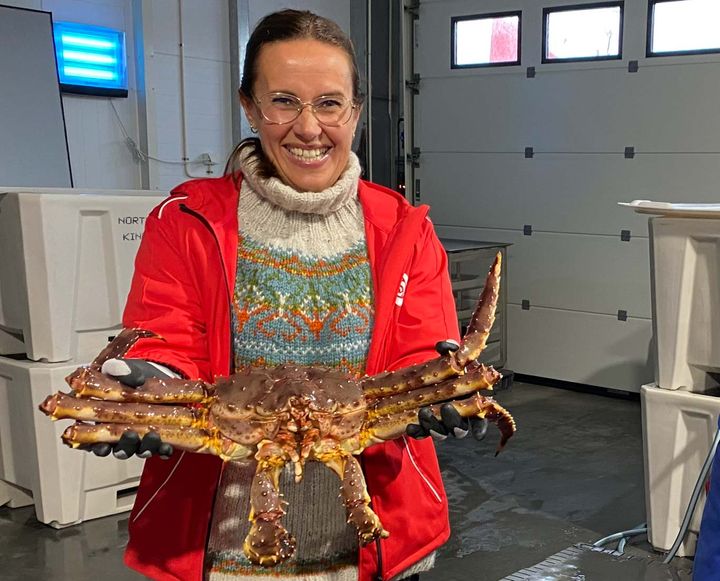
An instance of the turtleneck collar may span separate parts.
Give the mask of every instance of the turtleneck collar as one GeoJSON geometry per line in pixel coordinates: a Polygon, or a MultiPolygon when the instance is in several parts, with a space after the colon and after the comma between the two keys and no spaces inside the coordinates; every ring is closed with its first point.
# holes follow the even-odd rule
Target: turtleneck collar
{"type": "Polygon", "coordinates": [[[357,197],[357,186],[361,171],[359,161],[356,155],[351,152],[345,169],[335,184],[320,192],[300,192],[275,177],[267,179],[260,177],[256,170],[257,162],[249,151],[240,156],[240,168],[244,179],[258,195],[273,204],[287,211],[323,215],[330,214],[345,206],[357,197]]]}

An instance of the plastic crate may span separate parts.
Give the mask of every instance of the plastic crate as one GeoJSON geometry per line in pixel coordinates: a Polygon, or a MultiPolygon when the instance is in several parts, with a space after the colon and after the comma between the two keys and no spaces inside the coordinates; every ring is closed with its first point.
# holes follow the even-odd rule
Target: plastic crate
{"type": "MultiPolygon", "coordinates": [[[[702,466],[708,453],[717,428],[720,411],[720,396],[677,390],[660,389],[655,383],[641,387],[646,507],[649,531],[648,540],[656,550],[665,551],[670,549],[677,535],[702,466]]],[[[690,556],[694,554],[705,498],[703,492],[690,524],[689,530],[677,556],[690,556]]]]}
{"type": "Polygon", "coordinates": [[[653,321],[656,351],[655,384],[664,389],[704,392],[717,387],[720,383],[720,286],[720,219],[707,218],[655,217],[650,220],[653,321]]]}
{"type": "Polygon", "coordinates": [[[0,189],[0,355],[25,354],[27,359],[46,362],[81,361],[93,357],[120,327],[122,313],[131,282],[135,257],[144,229],[145,217],[166,195],[159,192],[137,191],[52,189],[11,191],[0,189]]]}
{"type": "Polygon", "coordinates": [[[38,521],[60,528],[87,520],[131,510],[144,461],[135,457],[128,460],[118,460],[111,457],[101,458],[89,453],[71,449],[61,442],[60,436],[71,420],[52,421],[38,410],[38,405],[50,394],[60,390],[69,391],[64,378],[77,368],[77,364],[44,364],[0,356],[0,496],[0,503],[7,502],[12,508],[34,503],[38,521]]]}

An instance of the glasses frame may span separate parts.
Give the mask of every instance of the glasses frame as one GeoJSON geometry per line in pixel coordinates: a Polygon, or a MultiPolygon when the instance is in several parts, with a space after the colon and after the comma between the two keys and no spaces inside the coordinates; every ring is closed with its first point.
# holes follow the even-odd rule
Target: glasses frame
{"type": "Polygon", "coordinates": [[[309,106],[312,113],[316,120],[322,125],[328,127],[340,127],[346,125],[352,117],[352,111],[358,109],[358,104],[352,99],[348,100],[349,105],[348,109],[350,113],[345,121],[335,124],[329,124],[321,120],[318,116],[314,103],[325,98],[337,98],[336,96],[322,95],[310,101],[304,102],[298,97],[289,93],[279,92],[268,92],[259,97],[252,96],[253,100],[258,107],[262,116],[266,123],[273,125],[287,125],[296,121],[300,116],[305,108],[309,106]],[[261,105],[261,100],[270,95],[279,95],[292,98],[297,101],[296,115],[292,120],[281,122],[273,121],[267,117],[261,105]]]}

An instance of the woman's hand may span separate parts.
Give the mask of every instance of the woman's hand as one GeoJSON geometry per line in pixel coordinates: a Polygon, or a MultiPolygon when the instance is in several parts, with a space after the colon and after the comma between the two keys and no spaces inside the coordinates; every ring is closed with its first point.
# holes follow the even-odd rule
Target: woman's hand
{"type": "MultiPolygon", "coordinates": [[[[148,432],[142,439],[136,431],[129,430],[124,433],[116,444],[101,443],[89,445],[86,449],[93,452],[97,456],[108,456],[111,452],[116,459],[127,459],[134,455],[142,458],[146,458],[157,455],[166,460],[174,451],[171,445],[163,442],[158,434],[154,432],[148,432]]],[[[165,378],[172,377],[172,372],[142,359],[110,359],[103,364],[102,372],[116,379],[128,387],[135,388],[141,385],[149,378],[165,378]]]]}
{"type": "Polygon", "coordinates": [[[406,429],[407,435],[418,440],[431,435],[437,442],[450,437],[461,439],[471,433],[477,441],[484,439],[487,431],[488,423],[487,419],[473,417],[464,419],[450,403],[440,406],[441,420],[435,417],[429,407],[421,408],[418,413],[419,424],[409,424],[406,429]]]}
{"type": "MultiPolygon", "coordinates": [[[[483,418],[463,418],[451,404],[447,403],[440,407],[441,419],[436,418],[429,407],[421,408],[418,413],[419,424],[408,424],[405,434],[415,439],[422,439],[431,435],[436,441],[444,440],[449,436],[458,439],[465,438],[468,433],[472,433],[473,437],[479,441],[485,438],[489,422],[483,418]]],[[[436,343],[435,348],[440,355],[445,356],[459,349],[459,344],[451,339],[436,343]]]]}

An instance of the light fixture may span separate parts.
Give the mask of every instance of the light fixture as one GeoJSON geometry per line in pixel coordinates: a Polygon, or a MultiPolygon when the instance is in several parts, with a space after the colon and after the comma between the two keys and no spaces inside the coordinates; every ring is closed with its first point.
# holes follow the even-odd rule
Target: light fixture
{"type": "Polygon", "coordinates": [[[66,22],[57,22],[53,24],[56,56],[61,91],[65,92],[114,97],[128,97],[126,64],[125,36],[123,32],[102,27],[66,22]]]}

